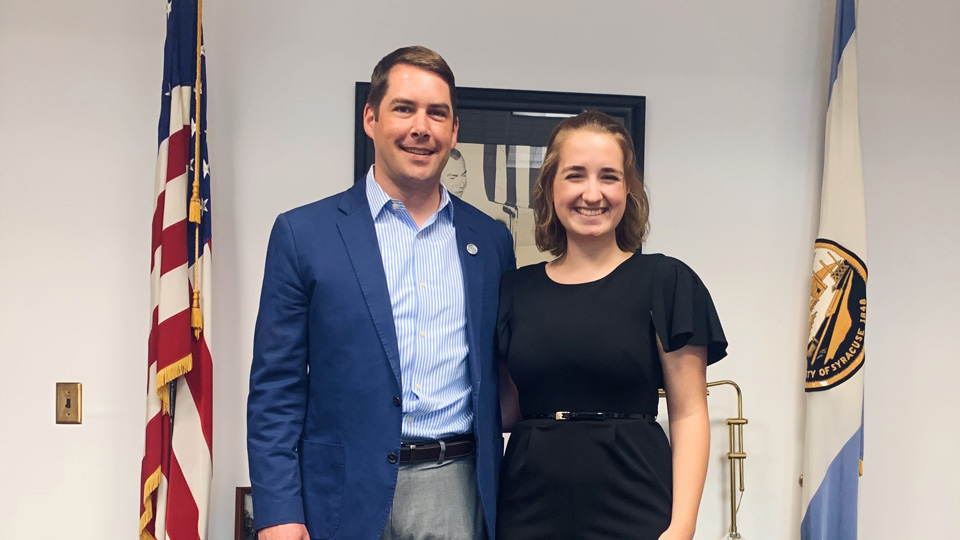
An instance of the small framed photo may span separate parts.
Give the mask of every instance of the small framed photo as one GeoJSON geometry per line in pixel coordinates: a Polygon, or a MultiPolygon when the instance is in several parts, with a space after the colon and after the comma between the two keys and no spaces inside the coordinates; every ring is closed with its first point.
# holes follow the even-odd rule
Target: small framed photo
{"type": "Polygon", "coordinates": [[[257,540],[257,532],[254,525],[252,495],[250,487],[236,487],[235,525],[235,540],[257,540]]]}
{"type": "MultiPolygon", "coordinates": [[[[599,110],[623,121],[633,140],[641,174],[644,162],[645,97],[637,96],[457,87],[459,126],[458,141],[440,178],[449,191],[503,224],[512,234],[518,267],[554,258],[550,254],[538,252],[534,240],[533,189],[541,167],[551,132],[560,121],[588,109],[599,110]]],[[[374,146],[363,130],[363,111],[371,84],[358,81],[355,90],[355,180],[361,180],[374,162],[374,146]]]]}

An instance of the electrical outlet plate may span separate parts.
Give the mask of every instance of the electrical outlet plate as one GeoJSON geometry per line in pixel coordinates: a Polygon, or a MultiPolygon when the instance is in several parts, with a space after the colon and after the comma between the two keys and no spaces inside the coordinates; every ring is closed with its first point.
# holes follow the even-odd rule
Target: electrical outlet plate
{"type": "Polygon", "coordinates": [[[81,393],[82,387],[81,383],[76,382],[72,383],[66,383],[60,382],[56,384],[56,424],[81,424],[82,420],[82,397],[81,393]]]}

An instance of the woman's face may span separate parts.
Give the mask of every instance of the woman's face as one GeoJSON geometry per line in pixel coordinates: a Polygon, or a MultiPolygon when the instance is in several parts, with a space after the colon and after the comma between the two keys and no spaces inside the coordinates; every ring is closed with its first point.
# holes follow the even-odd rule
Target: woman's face
{"type": "Polygon", "coordinates": [[[568,242],[594,242],[598,240],[616,241],[615,231],[624,213],[627,196],[627,191],[624,173],[624,156],[616,139],[610,134],[580,128],[567,134],[562,143],[557,174],[553,182],[553,198],[556,215],[565,229],[568,242]]]}

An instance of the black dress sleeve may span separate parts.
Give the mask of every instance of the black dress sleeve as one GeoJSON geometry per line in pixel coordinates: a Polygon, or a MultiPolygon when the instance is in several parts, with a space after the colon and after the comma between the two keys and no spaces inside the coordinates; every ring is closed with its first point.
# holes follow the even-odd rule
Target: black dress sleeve
{"type": "Polygon", "coordinates": [[[709,292],[695,272],[679,260],[664,256],[657,261],[652,294],[652,316],[656,332],[665,351],[669,352],[677,350],[687,345],[699,345],[707,347],[707,364],[713,364],[726,356],[727,342],[715,307],[709,292]]]}
{"type": "Polygon", "coordinates": [[[501,361],[507,358],[510,344],[512,319],[513,313],[513,303],[512,284],[515,278],[516,270],[512,270],[507,272],[502,276],[500,284],[499,302],[498,315],[496,329],[496,340],[495,349],[501,361]]]}

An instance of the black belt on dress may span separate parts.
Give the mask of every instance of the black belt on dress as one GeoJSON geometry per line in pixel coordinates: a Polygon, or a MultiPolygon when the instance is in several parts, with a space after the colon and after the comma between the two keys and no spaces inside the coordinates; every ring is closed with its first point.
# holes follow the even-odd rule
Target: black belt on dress
{"type": "Polygon", "coordinates": [[[539,419],[566,420],[596,420],[619,419],[640,419],[652,422],[656,420],[656,415],[644,413],[627,413],[605,412],[582,412],[558,411],[551,413],[542,413],[526,415],[522,416],[522,420],[539,419]]]}
{"type": "Polygon", "coordinates": [[[458,458],[472,454],[476,446],[473,434],[468,434],[442,440],[402,443],[399,462],[404,463],[413,463],[435,461],[440,464],[446,459],[458,458]]]}

